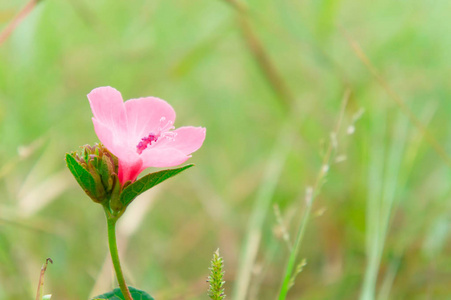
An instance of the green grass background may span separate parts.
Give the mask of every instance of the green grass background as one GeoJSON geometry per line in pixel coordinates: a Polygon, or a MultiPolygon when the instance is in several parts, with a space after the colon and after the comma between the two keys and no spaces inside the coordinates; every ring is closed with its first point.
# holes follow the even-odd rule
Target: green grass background
{"type": "MultiPolygon", "coordinates": [[[[239,299],[237,278],[240,272],[251,272],[245,299],[276,299],[289,253],[280,233],[285,226],[292,241],[296,235],[305,207],[305,188],[314,184],[347,88],[351,93],[339,134],[335,158],[347,158],[331,165],[325,182],[315,202],[298,258],[308,261],[286,299],[449,299],[451,292],[451,240],[450,169],[353,51],[343,32],[359,43],[378,71],[450,156],[451,43],[450,2],[445,0],[375,1],[332,0],[243,0],[249,12],[242,17],[250,24],[253,37],[259,39],[292,99],[289,105],[274,89],[246,40],[238,10],[226,0],[178,0],[132,1],[42,0],[0,47],[0,299],[34,299],[41,265],[48,256],[55,260],[46,272],[45,289],[55,299],[86,299],[115,286],[107,252],[106,225],[101,207],[85,196],[65,167],[64,154],[97,141],[86,96],[95,87],[109,85],[121,91],[124,99],[155,95],[170,102],[178,114],[176,126],[191,125],[207,127],[207,140],[190,161],[197,166],[138,198],[119,225],[119,245],[129,284],[150,292],[157,299],[207,299],[205,282],[212,253],[219,247],[226,263],[226,292],[231,299],[239,299]],[[255,263],[247,270],[241,256],[252,217],[257,212],[263,217],[255,263]],[[272,204],[280,206],[283,227],[277,220],[272,204]],[[354,135],[346,133],[350,125],[355,127],[354,135]],[[363,109],[362,118],[352,119],[363,109]]],[[[27,1],[0,1],[0,30],[5,28],[27,1]]]]}

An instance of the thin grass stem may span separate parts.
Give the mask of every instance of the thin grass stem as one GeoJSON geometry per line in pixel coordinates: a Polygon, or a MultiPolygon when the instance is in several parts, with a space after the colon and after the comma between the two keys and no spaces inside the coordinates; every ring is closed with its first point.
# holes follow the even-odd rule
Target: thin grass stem
{"type": "MultiPolygon", "coordinates": [[[[321,188],[325,177],[327,174],[332,155],[336,147],[336,142],[332,139],[330,140],[328,148],[324,157],[323,162],[313,187],[307,189],[306,202],[306,207],[303,215],[301,224],[298,230],[293,248],[291,252],[286,266],[284,275],[278,298],[280,300],[286,299],[289,290],[294,281],[293,274],[301,245],[310,216],[313,203],[321,188]]],[[[336,126],[331,136],[337,136],[341,126],[346,106],[350,96],[350,91],[346,90],[341,104],[341,108],[336,126]]]]}
{"type": "Polygon", "coordinates": [[[410,121],[422,134],[425,138],[428,143],[447,165],[451,168],[451,158],[446,151],[433,135],[431,134],[423,124],[415,115],[396,92],[392,89],[388,83],[381,75],[357,42],[342,28],[341,28],[344,35],[353,50],[357,56],[360,60],[365,66],[371,74],[386,92],[389,97],[395,102],[403,113],[408,117],[410,121]]]}
{"type": "Polygon", "coordinates": [[[31,12],[34,8],[41,0],[30,0],[23,8],[11,21],[0,34],[0,45],[10,36],[15,29],[31,12]]]}

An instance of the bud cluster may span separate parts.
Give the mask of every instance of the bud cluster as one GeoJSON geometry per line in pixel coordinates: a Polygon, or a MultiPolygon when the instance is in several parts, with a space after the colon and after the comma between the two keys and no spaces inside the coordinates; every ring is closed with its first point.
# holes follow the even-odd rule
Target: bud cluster
{"type": "Polygon", "coordinates": [[[82,168],[89,172],[94,181],[94,185],[90,187],[86,184],[81,185],[88,196],[95,202],[103,204],[107,201],[117,198],[120,194],[122,188],[117,176],[118,172],[118,159],[101,144],[96,144],[93,146],[87,145],[80,147],[83,149],[79,152],[73,152],[70,154],[82,168]]]}

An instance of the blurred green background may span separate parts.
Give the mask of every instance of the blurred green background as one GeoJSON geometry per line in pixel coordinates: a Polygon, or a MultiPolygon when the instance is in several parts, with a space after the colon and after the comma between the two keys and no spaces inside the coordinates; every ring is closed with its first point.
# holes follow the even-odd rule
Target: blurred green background
{"type": "MultiPolygon", "coordinates": [[[[48,256],[55,260],[46,272],[45,291],[57,299],[84,299],[109,290],[115,285],[107,249],[106,226],[102,209],[85,196],[65,166],[64,154],[97,141],[86,96],[95,87],[109,85],[121,91],[124,99],[151,96],[161,97],[173,105],[178,115],[176,126],[190,125],[207,127],[207,140],[190,161],[197,166],[137,198],[119,225],[119,245],[128,283],[147,291],[157,299],[207,299],[205,282],[212,253],[219,247],[226,264],[226,292],[230,299],[276,299],[290,250],[283,238],[285,230],[292,244],[306,207],[305,189],[315,184],[328,145],[333,145],[329,170],[314,204],[298,258],[308,261],[286,299],[449,299],[451,295],[451,240],[450,167],[420,130],[424,126],[450,156],[451,74],[451,2],[443,0],[379,1],[325,0],[294,1],[290,0],[178,0],[133,1],[41,0],[0,46],[0,299],[34,299],[41,266],[48,256]],[[368,69],[351,46],[347,36],[359,44],[381,76],[382,84],[368,69]],[[422,124],[416,127],[383,85],[385,81],[422,124]],[[338,133],[331,135],[339,117],[342,100],[347,90],[351,92],[338,133]]],[[[4,30],[28,1],[0,1],[0,30],[4,30]]]]}

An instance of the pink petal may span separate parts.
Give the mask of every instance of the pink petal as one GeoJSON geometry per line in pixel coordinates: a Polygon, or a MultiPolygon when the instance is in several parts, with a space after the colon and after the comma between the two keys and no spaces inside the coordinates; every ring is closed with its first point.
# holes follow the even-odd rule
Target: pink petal
{"type": "Polygon", "coordinates": [[[91,91],[88,95],[89,100],[94,117],[96,119],[107,127],[116,135],[123,137],[127,137],[127,127],[126,116],[122,97],[119,91],[111,87],[100,87],[91,91]]]}
{"type": "Polygon", "coordinates": [[[94,118],[92,118],[94,126],[95,131],[99,139],[106,148],[121,160],[137,160],[140,156],[135,152],[133,147],[131,147],[123,141],[122,137],[115,132],[104,124],[94,118]]]}
{"type": "Polygon", "coordinates": [[[141,172],[144,169],[142,160],[139,157],[139,159],[133,162],[134,161],[127,161],[119,159],[118,178],[122,185],[123,184],[130,180],[133,182],[141,172]]]}
{"type": "Polygon", "coordinates": [[[127,144],[122,142],[121,139],[114,135],[111,130],[97,120],[98,119],[93,118],[94,127],[97,135],[104,146],[118,158],[119,166],[118,171],[118,175],[119,181],[123,184],[129,180],[134,181],[142,170],[143,170],[142,166],[143,162],[139,155],[129,147],[127,147],[127,144]]]}
{"type": "Polygon", "coordinates": [[[176,166],[188,160],[192,156],[188,156],[176,149],[172,148],[163,149],[153,148],[145,149],[141,155],[143,162],[143,168],[154,167],[171,167],[176,166]]]}
{"type": "Polygon", "coordinates": [[[142,138],[147,136],[151,133],[157,134],[159,127],[166,125],[169,121],[174,122],[176,115],[174,109],[166,101],[152,97],[148,97],[146,98],[132,99],[125,102],[125,107],[128,123],[128,130],[131,140],[137,145],[142,138]],[[163,117],[166,121],[161,121],[163,117]]]}
{"type": "Polygon", "coordinates": [[[189,126],[185,127],[181,127],[173,131],[176,135],[174,140],[168,139],[164,139],[159,143],[155,144],[155,148],[174,148],[186,155],[188,155],[198,150],[202,145],[205,139],[206,133],[206,129],[202,127],[196,127],[189,126]]]}

